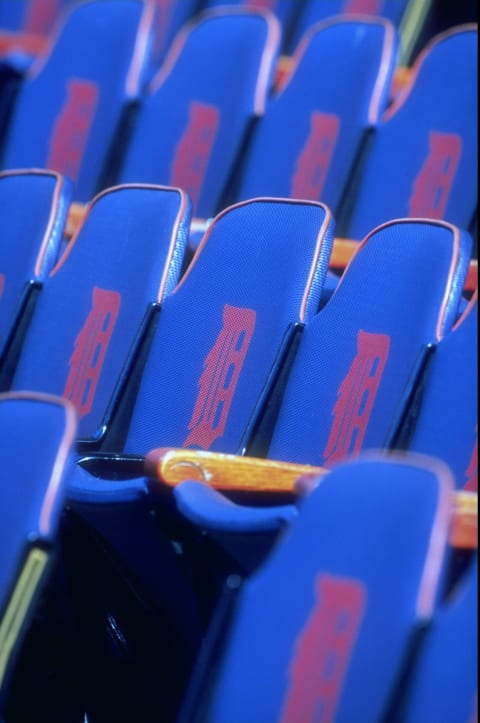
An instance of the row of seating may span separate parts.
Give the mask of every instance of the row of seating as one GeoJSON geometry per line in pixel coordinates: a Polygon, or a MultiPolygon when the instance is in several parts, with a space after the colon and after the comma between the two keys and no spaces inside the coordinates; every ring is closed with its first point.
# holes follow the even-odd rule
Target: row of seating
{"type": "Polygon", "coordinates": [[[50,721],[141,721],[324,720],[408,723],[471,720],[476,715],[477,449],[478,311],[475,272],[476,184],[476,25],[457,27],[436,38],[419,57],[404,91],[394,90],[399,38],[397,20],[353,15],[323,21],[304,35],[282,79],[278,75],[282,40],[280,7],[210,9],[182,28],[152,82],[154,26],[171,5],[125,0],[72,4],[48,53],[2,89],[2,105],[10,110],[3,136],[7,155],[12,136],[22,153],[41,139],[42,155],[11,157],[0,177],[0,375],[0,447],[7,481],[1,488],[0,717],[5,723],[50,721]],[[154,156],[161,121],[168,159],[164,177],[121,174],[135,143],[146,164],[154,156]],[[332,272],[341,234],[356,239],[341,278],[332,272]],[[153,124],[147,153],[137,133],[153,124]],[[89,165],[83,197],[78,196],[80,174],[89,165]],[[89,32],[89,51],[72,52],[89,32]]]}
{"type": "Polygon", "coordinates": [[[334,219],[326,205],[306,200],[258,198],[227,208],[213,220],[185,274],[181,275],[191,210],[186,194],[178,189],[137,184],[111,188],[94,199],[76,235],[61,253],[57,243],[66,214],[68,184],[51,170],[2,174],[0,187],[6,189],[2,226],[40,243],[34,264],[32,248],[22,256],[36,271],[37,292],[22,335],[8,356],[9,390],[32,390],[70,399],[78,413],[77,461],[67,483],[63,542],[77,579],[70,584],[87,590],[101,586],[101,603],[80,592],[72,596],[87,658],[96,649],[99,665],[90,669],[88,708],[112,707],[113,690],[100,673],[105,665],[125,669],[105,643],[103,624],[120,605],[118,629],[140,639],[140,651],[128,652],[135,660],[136,674],[114,708],[120,721],[124,706],[131,714],[148,679],[148,706],[171,705],[175,711],[222,587],[233,573],[250,576],[301,512],[291,481],[287,499],[279,500],[273,469],[270,488],[252,489],[253,472],[247,472],[248,494],[228,491],[228,475],[217,482],[206,470],[200,475],[229,494],[230,499],[190,480],[206,461],[205,449],[303,463],[289,477],[308,471],[327,479],[336,463],[371,448],[406,449],[436,455],[450,464],[457,490],[476,490],[476,293],[467,304],[462,293],[471,254],[470,235],[445,221],[409,218],[388,222],[366,236],[326,304],[323,291],[334,237],[334,219]],[[183,447],[191,455],[172,494],[159,471],[157,446],[183,447]],[[105,563],[91,570],[95,557],[114,559],[136,600],[136,616],[125,621],[118,584],[105,586],[105,563]],[[169,660],[170,671],[164,694],[155,705],[153,679],[169,660]],[[139,614],[138,601],[162,613],[151,630],[139,614]],[[164,640],[153,665],[144,648],[148,637],[164,640]],[[454,435],[451,430],[453,405],[444,390],[449,389],[457,406],[454,435]],[[157,558],[172,574],[154,575],[157,558]],[[176,635],[164,641],[165,617],[176,635]],[[28,208],[38,209],[33,227],[28,208]],[[172,554],[170,539],[184,552],[172,554]],[[191,575],[201,578],[191,590],[191,575]]]}
{"type": "MultiPolygon", "coordinates": [[[[247,5],[272,12],[279,20],[282,31],[282,52],[290,53],[306,30],[315,23],[335,15],[363,14],[385,17],[402,30],[405,59],[413,52],[415,41],[428,15],[431,3],[414,0],[341,0],[304,0],[300,3],[295,0],[183,0],[179,2],[172,0],[155,0],[155,34],[153,50],[154,63],[159,63],[164,57],[175,34],[185,22],[201,11],[222,5],[233,6],[247,5]],[[409,20],[410,16],[414,17],[415,23],[409,20]]],[[[63,15],[73,5],[72,0],[18,0],[14,3],[9,0],[1,0],[0,5],[0,48],[11,53],[15,50],[35,54],[48,39],[63,15]]]]}
{"type": "Polygon", "coordinates": [[[408,216],[442,218],[473,231],[476,221],[477,139],[477,86],[473,72],[477,50],[477,25],[459,26],[434,39],[418,58],[409,84],[388,106],[396,66],[399,35],[389,20],[354,16],[333,19],[312,27],[297,47],[291,68],[280,89],[272,95],[272,84],[279,55],[279,27],[275,17],[261,11],[224,8],[198,16],[179,33],[157,75],[145,88],[146,34],[154,21],[141,0],[80,3],[69,15],[50,52],[20,81],[2,142],[1,167],[5,170],[36,167],[56,170],[74,181],[74,201],[87,202],[100,190],[118,183],[151,183],[178,186],[190,193],[195,216],[208,219],[232,203],[258,196],[298,197],[327,202],[337,218],[337,235],[359,240],[384,220],[408,216]],[[444,83],[449,82],[449,102],[445,104],[444,83]],[[108,27],[108,48],[104,37],[108,27]],[[329,73],[317,73],[326,66],[329,73]]]}
{"type": "MultiPolygon", "coordinates": [[[[0,669],[3,721],[86,720],[177,720],[185,723],[195,721],[272,720],[314,720],[320,711],[329,720],[401,721],[407,723],[474,720],[476,714],[478,578],[476,553],[459,576],[450,576],[455,553],[448,541],[454,516],[452,475],[439,460],[413,454],[365,453],[339,464],[302,499],[298,515],[263,565],[243,583],[230,575],[198,655],[190,683],[179,704],[177,683],[172,696],[167,668],[176,662],[175,655],[162,661],[169,638],[158,639],[151,613],[146,615],[147,632],[158,646],[142,672],[144,687],[138,685],[138,675],[126,676],[117,665],[113,685],[100,647],[91,648],[92,631],[89,627],[83,679],[96,674],[104,700],[87,699],[87,715],[60,688],[51,667],[51,647],[36,650],[34,671],[20,655],[20,668],[27,680],[12,679],[11,661],[27,620],[45,587],[74,460],[72,453],[76,429],[76,410],[69,401],[40,393],[0,394],[1,457],[8,476],[0,488],[2,505],[0,669]],[[49,699],[50,708],[42,708],[43,698],[49,699]],[[6,680],[14,693],[6,696],[6,680]]],[[[118,605],[110,608],[110,634],[115,631],[124,656],[139,642],[118,638],[118,605]]],[[[86,600],[100,600],[105,590],[99,585],[81,598],[81,611],[86,600]]],[[[169,585],[167,560],[162,556],[157,574],[169,585]]],[[[90,549],[86,543],[79,551],[90,568],[98,565],[97,557],[85,558],[90,549]]],[[[177,634],[173,644],[182,649],[182,638],[177,634]]]]}

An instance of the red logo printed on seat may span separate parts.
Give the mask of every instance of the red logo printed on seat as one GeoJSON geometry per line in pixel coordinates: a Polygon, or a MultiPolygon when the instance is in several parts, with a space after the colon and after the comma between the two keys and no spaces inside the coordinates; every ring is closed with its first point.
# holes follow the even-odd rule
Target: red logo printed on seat
{"type": "Polygon", "coordinates": [[[321,197],[333,154],[336,146],[339,130],[339,120],[337,116],[332,114],[326,114],[315,111],[310,115],[311,128],[310,133],[298,158],[292,184],[291,193],[291,198],[305,198],[317,200],[321,197]]]}
{"type": "Polygon", "coordinates": [[[470,461],[466,473],[466,482],[464,488],[466,491],[477,492],[478,488],[478,437],[476,437],[470,461]]]}
{"type": "Polygon", "coordinates": [[[189,432],[183,446],[196,445],[207,450],[215,440],[223,435],[233,397],[255,327],[256,315],[254,310],[225,305],[223,311],[223,326],[212,348],[206,357],[199,383],[199,392],[188,428],[189,432]]]}
{"type": "Polygon", "coordinates": [[[295,656],[290,666],[290,683],[280,719],[280,723],[333,723],[338,701],[364,613],[366,593],[360,581],[327,575],[318,575],[316,582],[316,603],[307,621],[296,642],[295,656]]]}
{"type": "Polygon", "coordinates": [[[67,95],[66,101],[56,121],[51,139],[49,155],[45,166],[65,174],[74,181],[78,180],[85,149],[96,109],[98,97],[98,89],[95,83],[88,81],[73,79],[68,82],[67,95]]]}
{"type": "Polygon", "coordinates": [[[178,186],[184,189],[189,195],[194,205],[197,205],[217,131],[219,123],[219,110],[214,106],[196,102],[191,102],[189,109],[189,123],[177,146],[172,166],[172,172],[170,182],[171,186],[178,186]]]}
{"type": "Polygon", "coordinates": [[[5,285],[5,275],[2,273],[0,273],[0,299],[3,294],[4,289],[5,285]]]}
{"type": "Polygon", "coordinates": [[[269,10],[275,12],[276,7],[278,0],[247,0],[245,3],[246,6],[264,10],[269,10]]]}
{"type": "Polygon", "coordinates": [[[344,13],[362,14],[362,13],[366,14],[381,15],[383,0],[347,0],[344,5],[343,10],[344,13]]]}
{"type": "Polygon", "coordinates": [[[59,6],[59,0],[50,0],[48,3],[43,0],[30,0],[26,4],[26,8],[23,23],[23,30],[28,33],[39,34],[43,35],[49,32],[60,10],[59,6]]]}
{"type": "Polygon", "coordinates": [[[388,336],[380,334],[373,334],[360,330],[357,339],[357,353],[349,369],[338,390],[337,399],[333,412],[334,419],[327,444],[324,453],[324,464],[329,464],[357,452],[361,449],[375,399],[389,353],[390,341],[388,336]]]}
{"type": "Polygon", "coordinates": [[[429,153],[413,184],[413,192],[409,202],[409,215],[419,217],[444,218],[446,208],[462,151],[462,140],[459,135],[432,131],[429,135],[429,153]]]}
{"type": "Polygon", "coordinates": [[[84,325],[76,338],[73,352],[70,358],[70,369],[63,396],[73,402],[82,417],[90,412],[100,375],[119,311],[121,299],[119,292],[104,290],[94,286],[92,297],[92,306],[84,325]]]}

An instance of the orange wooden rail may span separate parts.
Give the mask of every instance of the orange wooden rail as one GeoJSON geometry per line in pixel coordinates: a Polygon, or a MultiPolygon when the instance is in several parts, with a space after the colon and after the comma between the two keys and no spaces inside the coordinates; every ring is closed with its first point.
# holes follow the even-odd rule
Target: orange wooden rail
{"type": "MultiPolygon", "coordinates": [[[[150,451],[145,458],[145,469],[148,476],[172,487],[186,480],[192,480],[204,483],[216,489],[226,491],[269,492],[301,494],[307,492],[312,483],[302,484],[302,479],[312,480],[316,481],[329,472],[326,468],[267,459],[180,448],[158,448],[150,451]]],[[[455,548],[477,549],[478,541],[478,498],[476,493],[459,491],[455,495],[455,507],[450,538],[450,542],[455,548]]]]}

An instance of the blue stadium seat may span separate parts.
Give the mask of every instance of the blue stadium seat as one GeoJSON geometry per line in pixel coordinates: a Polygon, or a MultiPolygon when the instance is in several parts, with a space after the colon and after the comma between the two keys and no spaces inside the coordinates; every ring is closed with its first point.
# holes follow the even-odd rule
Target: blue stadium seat
{"type": "Polygon", "coordinates": [[[357,166],[357,173],[345,198],[341,214],[337,218],[339,235],[359,240],[373,227],[397,217],[420,217],[444,219],[465,229],[472,229],[475,220],[477,207],[477,60],[478,33],[476,25],[470,24],[453,28],[433,38],[416,60],[410,84],[399,94],[378,125],[357,166]]]}
{"type": "Polygon", "coordinates": [[[336,466],[302,503],[298,516],[261,567],[219,606],[218,617],[214,617],[210,636],[204,646],[178,723],[229,723],[234,720],[280,721],[324,719],[344,723],[355,721],[381,722],[406,663],[418,629],[430,619],[439,602],[447,557],[448,530],[451,519],[453,483],[447,467],[425,457],[369,454],[336,466]]]}
{"type": "Polygon", "coordinates": [[[476,720],[477,713],[478,665],[478,559],[476,554],[469,567],[448,600],[444,601],[435,613],[425,633],[417,659],[412,669],[409,683],[403,697],[404,712],[400,719],[404,723],[452,721],[456,723],[470,723],[476,720]]]}
{"type": "MultiPolygon", "coordinates": [[[[333,220],[328,208],[315,202],[268,198],[251,200],[226,209],[211,224],[193,260],[173,294],[164,300],[143,372],[124,447],[114,451],[137,455],[146,454],[159,440],[178,446],[184,445],[213,450],[239,451],[253,432],[253,423],[302,325],[316,313],[333,241],[333,220]]],[[[72,495],[89,496],[88,484],[80,474],[81,484],[72,486],[72,495]]],[[[91,476],[92,492],[100,494],[108,487],[91,476]]],[[[129,496],[128,484],[118,486],[117,494],[129,496]]]]}
{"type": "Polygon", "coordinates": [[[386,108],[397,57],[398,33],[390,21],[353,16],[348,18],[335,18],[312,27],[296,49],[290,70],[276,94],[269,98],[264,115],[256,123],[231,191],[236,200],[263,195],[304,198],[325,202],[335,214],[368,130],[374,127],[386,108]]]}
{"type": "Polygon", "coordinates": [[[60,517],[64,504],[68,477],[73,465],[73,451],[76,434],[76,413],[73,405],[62,399],[48,395],[27,392],[0,395],[0,449],[3,470],[0,491],[1,542],[0,549],[0,714],[3,720],[3,709],[16,657],[50,571],[49,563],[55,550],[60,517]]]}
{"type": "Polygon", "coordinates": [[[79,437],[98,445],[105,432],[121,414],[118,403],[135,379],[135,364],[141,361],[141,349],[156,318],[159,306],[175,287],[180,276],[190,221],[190,203],[184,191],[174,188],[136,184],[110,188],[92,199],[85,218],[46,281],[24,340],[11,385],[11,389],[33,389],[63,396],[73,402],[79,414],[79,437]]]}
{"type": "Polygon", "coordinates": [[[406,436],[405,443],[409,449],[441,458],[448,464],[453,472],[457,488],[477,493],[478,466],[478,293],[476,292],[450,332],[445,335],[436,346],[419,391],[419,398],[411,417],[406,423],[406,436]]]}
{"type": "Polygon", "coordinates": [[[0,227],[2,231],[2,241],[0,245],[0,386],[3,390],[8,386],[18,347],[30,314],[35,304],[37,294],[56,261],[60,250],[72,192],[69,181],[55,172],[32,169],[0,173],[0,227]]]}
{"type": "Polygon", "coordinates": [[[175,39],[158,73],[153,79],[141,104],[116,180],[120,182],[147,182],[174,185],[185,189],[193,201],[194,215],[209,218],[222,209],[222,196],[251,124],[256,116],[262,113],[271,82],[278,52],[279,26],[273,15],[250,9],[223,8],[201,14],[185,25],[175,39]]]}
{"type": "Polygon", "coordinates": [[[153,7],[138,0],[92,0],[75,4],[63,17],[63,21],[52,39],[50,51],[44,54],[30,67],[19,88],[0,149],[0,168],[5,169],[28,167],[49,168],[64,174],[74,182],[74,201],[88,202],[98,190],[115,134],[121,131],[128,109],[138,98],[143,88],[144,65],[148,60],[148,49],[152,31],[153,7]]]}

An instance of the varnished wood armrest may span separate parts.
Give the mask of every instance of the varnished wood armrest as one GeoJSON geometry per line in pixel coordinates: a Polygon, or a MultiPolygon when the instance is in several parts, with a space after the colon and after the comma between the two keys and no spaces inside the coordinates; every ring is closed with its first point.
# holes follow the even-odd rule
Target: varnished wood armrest
{"type": "MultiPolygon", "coordinates": [[[[286,493],[306,493],[313,484],[313,481],[328,473],[327,468],[267,459],[180,448],[157,448],[150,451],[145,458],[145,472],[150,478],[157,479],[172,487],[186,480],[192,480],[205,483],[218,490],[234,491],[286,493]]],[[[455,548],[470,549],[478,549],[478,498],[477,493],[459,491],[455,492],[455,512],[449,541],[455,548]]]]}
{"type": "Polygon", "coordinates": [[[157,448],[148,453],[145,460],[145,468],[148,476],[161,480],[167,485],[174,486],[187,479],[206,483],[216,489],[236,491],[281,492],[297,492],[297,479],[304,475],[319,476],[328,471],[321,467],[291,463],[260,458],[248,457],[197,450],[178,448],[157,448]]]}
{"type": "Polygon", "coordinates": [[[478,493],[457,491],[455,497],[455,513],[450,536],[450,542],[456,548],[472,549],[477,549],[478,545],[478,493]]]}

